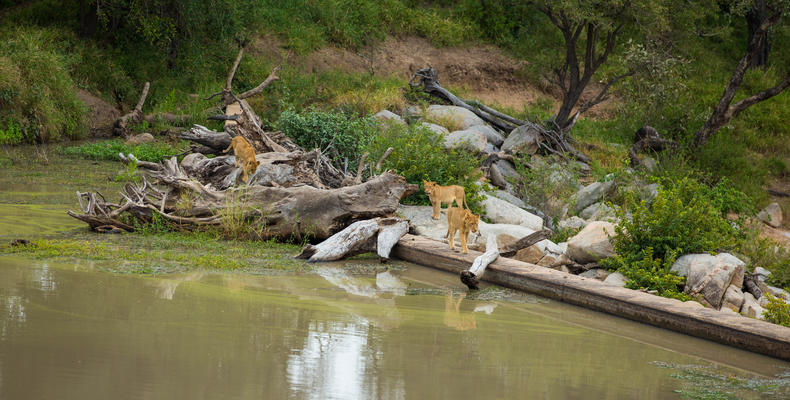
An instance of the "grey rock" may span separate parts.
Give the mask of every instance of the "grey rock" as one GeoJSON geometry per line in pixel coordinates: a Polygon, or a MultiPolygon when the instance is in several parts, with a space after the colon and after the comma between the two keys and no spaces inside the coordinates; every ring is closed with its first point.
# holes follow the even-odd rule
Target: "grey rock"
{"type": "Polygon", "coordinates": [[[526,208],[526,204],[522,200],[515,196],[505,191],[501,190],[497,190],[488,194],[500,199],[508,202],[520,208],[526,208]]]}
{"type": "Polygon", "coordinates": [[[644,170],[651,173],[657,170],[658,166],[658,165],[657,161],[653,158],[648,156],[644,156],[641,161],[644,170]]]}
{"type": "Polygon", "coordinates": [[[501,146],[502,150],[510,152],[514,154],[535,154],[537,151],[542,140],[542,136],[540,131],[534,124],[526,124],[516,128],[510,133],[501,146]]]}
{"type": "Polygon", "coordinates": [[[444,144],[446,148],[451,149],[462,147],[465,147],[475,151],[482,152],[486,149],[487,141],[484,135],[478,131],[468,130],[464,130],[460,131],[454,131],[444,136],[445,140],[444,144]]]}
{"type": "Polygon", "coordinates": [[[489,142],[490,143],[486,143],[485,149],[482,151],[486,154],[492,154],[497,153],[500,151],[499,148],[498,148],[489,142]]]}
{"type": "Polygon", "coordinates": [[[772,295],[776,297],[780,298],[784,300],[790,300],[790,293],[780,288],[768,285],[766,285],[767,288],[772,295]]]}
{"type": "Polygon", "coordinates": [[[447,126],[444,128],[453,129],[460,129],[464,130],[476,125],[485,125],[486,123],[479,117],[470,111],[461,107],[440,105],[430,105],[425,113],[427,119],[438,122],[447,122],[447,126]]]}
{"type": "Polygon", "coordinates": [[[377,113],[373,115],[373,119],[380,122],[395,123],[401,125],[407,125],[403,118],[396,114],[388,110],[382,110],[377,113]]]}
{"type": "Polygon", "coordinates": [[[426,128],[433,131],[441,136],[445,136],[445,135],[449,134],[449,131],[445,128],[439,125],[431,123],[425,122],[419,122],[418,126],[426,128]]]}
{"type": "Polygon", "coordinates": [[[767,206],[761,211],[757,215],[758,219],[775,228],[779,227],[782,223],[783,216],[781,208],[778,203],[773,202],[767,206]]]}
{"type": "Polygon", "coordinates": [[[756,267],[754,270],[753,275],[756,275],[758,280],[761,282],[765,282],[767,279],[771,274],[771,272],[766,269],[762,267],[756,267]]]}
{"type": "Polygon", "coordinates": [[[485,214],[491,222],[498,223],[516,225],[520,225],[536,231],[542,229],[543,225],[543,219],[528,212],[506,201],[493,196],[486,195],[481,204],[485,211],[485,214]]]}
{"type": "Polygon", "coordinates": [[[509,162],[505,160],[497,160],[489,169],[489,178],[492,184],[499,188],[509,192],[513,192],[513,187],[510,181],[517,178],[518,174],[513,165],[509,162]]]}
{"type": "Polygon", "coordinates": [[[584,219],[577,216],[572,216],[568,218],[563,220],[558,223],[559,228],[565,230],[577,230],[583,228],[587,223],[584,219]]]}
{"type": "Polygon", "coordinates": [[[751,293],[745,291],[744,296],[744,300],[741,308],[740,313],[748,317],[760,319],[763,319],[763,315],[764,309],[754,297],[751,293]]]}
{"type": "Polygon", "coordinates": [[[468,130],[475,131],[479,132],[485,136],[487,141],[494,146],[498,147],[502,145],[505,139],[503,135],[488,125],[476,125],[466,129],[468,130]]]}
{"type": "Polygon", "coordinates": [[[669,270],[687,278],[684,292],[693,296],[701,294],[708,303],[715,308],[720,308],[727,288],[731,285],[742,289],[745,263],[729,253],[722,253],[716,256],[708,254],[693,254],[681,256],[669,270]]]}
{"type": "Polygon", "coordinates": [[[606,220],[612,222],[616,221],[616,216],[615,209],[601,202],[590,205],[579,213],[579,216],[587,220],[606,220]]]}
{"type": "Polygon", "coordinates": [[[423,111],[420,107],[416,106],[407,106],[403,113],[403,118],[410,121],[415,121],[422,117],[423,113],[423,111]]]}
{"type": "Polygon", "coordinates": [[[594,268],[596,269],[591,269],[578,275],[583,277],[588,278],[599,280],[603,280],[607,278],[611,273],[611,272],[601,268],[594,268]]]}
{"type": "Polygon", "coordinates": [[[603,281],[603,283],[608,285],[621,287],[625,287],[627,280],[621,273],[617,272],[613,272],[606,277],[603,281]]]}
{"type": "Polygon", "coordinates": [[[568,247],[566,253],[573,260],[581,264],[596,262],[600,260],[615,255],[614,250],[609,238],[615,234],[614,227],[612,223],[601,221],[595,221],[588,224],[578,233],[568,241],[568,247]]]}
{"type": "Polygon", "coordinates": [[[730,285],[725,292],[724,297],[722,301],[721,309],[731,309],[737,312],[740,310],[744,301],[744,294],[741,289],[733,285],[730,285]]]}
{"type": "Polygon", "coordinates": [[[432,220],[432,207],[428,206],[418,206],[398,205],[397,215],[401,216],[405,219],[409,220],[414,234],[430,238],[436,240],[441,240],[446,238],[447,230],[447,225],[446,212],[440,213],[440,220],[432,220]]]}
{"type": "Polygon", "coordinates": [[[578,191],[574,196],[576,213],[583,210],[587,207],[601,200],[605,196],[609,194],[614,187],[614,181],[608,181],[604,182],[594,182],[578,191]]]}

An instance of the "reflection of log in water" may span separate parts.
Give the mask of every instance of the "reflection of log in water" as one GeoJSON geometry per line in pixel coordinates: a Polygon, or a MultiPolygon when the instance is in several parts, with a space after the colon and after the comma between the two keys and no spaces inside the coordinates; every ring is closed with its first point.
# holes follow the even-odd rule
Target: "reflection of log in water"
{"type": "Polygon", "coordinates": [[[470,311],[462,312],[460,310],[460,306],[463,300],[466,296],[466,293],[460,293],[457,300],[452,292],[448,292],[445,297],[445,305],[444,324],[447,326],[455,329],[461,331],[476,329],[476,322],[474,313],[470,311]]]}

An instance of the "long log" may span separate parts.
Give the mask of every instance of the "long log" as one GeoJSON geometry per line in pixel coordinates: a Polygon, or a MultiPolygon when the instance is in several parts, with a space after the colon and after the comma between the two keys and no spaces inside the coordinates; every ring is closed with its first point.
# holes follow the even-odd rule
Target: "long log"
{"type": "Polygon", "coordinates": [[[504,247],[500,253],[504,257],[511,257],[515,255],[519,250],[530,246],[534,244],[543,240],[547,239],[551,233],[551,231],[546,229],[542,229],[544,230],[537,231],[516,241],[516,242],[504,247]]]}
{"type": "Polygon", "coordinates": [[[306,245],[296,259],[306,259],[310,262],[332,261],[341,259],[362,253],[376,251],[384,263],[388,260],[391,249],[408,230],[408,222],[397,218],[378,218],[374,219],[356,222],[317,245],[306,245]]]}

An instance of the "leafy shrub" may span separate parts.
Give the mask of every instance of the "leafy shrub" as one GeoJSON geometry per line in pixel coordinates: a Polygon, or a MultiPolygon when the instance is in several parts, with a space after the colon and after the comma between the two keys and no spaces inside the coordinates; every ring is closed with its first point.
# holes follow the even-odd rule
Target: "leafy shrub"
{"type": "Polygon", "coordinates": [[[167,156],[171,156],[182,152],[186,146],[185,142],[181,142],[179,145],[175,146],[165,143],[157,142],[134,145],[128,145],[119,139],[113,139],[111,140],[89,143],[77,146],[66,147],[61,151],[66,155],[80,157],[92,160],[107,160],[114,161],[118,160],[118,154],[122,153],[126,154],[131,153],[137,158],[142,161],[158,162],[167,156]]]}
{"type": "Polygon", "coordinates": [[[511,182],[516,186],[519,195],[526,203],[543,211],[546,215],[555,219],[563,218],[567,207],[573,206],[571,198],[578,188],[578,170],[571,164],[561,164],[557,162],[547,162],[537,157],[530,160],[517,160],[515,167],[520,176],[511,182]]]}
{"type": "Polygon", "coordinates": [[[779,298],[767,293],[764,293],[768,300],[768,304],[765,306],[765,310],[763,316],[766,321],[783,326],[790,327],[790,304],[786,303],[783,299],[779,298]]]}
{"type": "Polygon", "coordinates": [[[38,141],[43,142],[59,140],[64,137],[77,138],[87,134],[87,107],[76,98],[75,85],[69,73],[69,61],[67,56],[57,51],[57,36],[54,31],[31,28],[10,28],[0,32],[0,129],[4,129],[0,139],[7,144],[38,141]]]}
{"type": "MultiPolygon", "coordinates": [[[[458,149],[446,150],[443,144],[443,138],[435,132],[422,126],[404,126],[392,124],[376,136],[367,148],[371,155],[370,160],[378,160],[388,147],[393,147],[393,151],[384,162],[382,168],[389,169],[403,176],[410,183],[422,185],[423,180],[434,181],[441,185],[457,184],[464,187],[468,205],[475,212],[479,214],[481,210],[477,205],[482,199],[481,187],[477,183],[480,173],[476,171],[479,163],[475,156],[466,151],[458,149]]],[[[429,200],[424,191],[420,191],[405,198],[403,202],[409,204],[430,204],[429,200]]]]}
{"type": "Polygon", "coordinates": [[[649,207],[644,200],[633,209],[632,219],[626,218],[623,211],[618,212],[621,222],[615,229],[616,234],[612,239],[617,256],[601,261],[608,268],[617,270],[640,286],[659,291],[662,296],[677,297],[671,288],[680,282],[669,271],[675,257],[683,254],[709,252],[721,249],[733,248],[740,235],[734,226],[722,214],[711,199],[709,191],[700,183],[685,177],[668,188],[659,190],[657,196],[649,207]]]}
{"type": "Polygon", "coordinates": [[[326,111],[321,111],[311,108],[302,114],[292,110],[284,111],[276,122],[275,126],[305,149],[319,148],[323,150],[331,145],[329,153],[335,161],[346,159],[353,165],[360,157],[364,149],[371,141],[378,129],[371,118],[359,118],[338,112],[326,111]]]}

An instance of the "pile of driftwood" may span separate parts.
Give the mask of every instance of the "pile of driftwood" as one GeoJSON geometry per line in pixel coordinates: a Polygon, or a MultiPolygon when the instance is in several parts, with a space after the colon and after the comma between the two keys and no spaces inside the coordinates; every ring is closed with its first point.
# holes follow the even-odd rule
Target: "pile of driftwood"
{"type": "MultiPolygon", "coordinates": [[[[68,211],[69,215],[85,222],[94,230],[102,232],[133,231],[136,223],[147,224],[156,218],[178,229],[188,230],[231,222],[252,223],[265,227],[262,237],[325,239],[356,221],[394,215],[401,198],[417,190],[417,186],[408,184],[403,177],[387,171],[362,180],[362,162],[356,175],[344,173],[331,164],[331,160],[318,150],[305,151],[280,132],[265,132],[259,119],[245,99],[262,93],[265,87],[277,80],[277,68],[258,86],[239,95],[232,93],[231,84],[243,55],[242,46],[231,68],[224,88],[206,100],[219,96],[225,114],[211,117],[226,121],[224,131],[218,132],[197,125],[180,136],[195,143],[180,163],[175,156],[160,163],[139,161],[132,155],[119,155],[124,163],[134,163],[141,174],[141,184],[127,183],[121,192],[121,201],[112,203],[99,193],[78,193],[81,212],[68,211]],[[256,158],[261,164],[247,184],[239,181],[240,169],[235,167],[233,155],[221,155],[236,135],[244,137],[256,150],[256,158]],[[206,154],[220,155],[209,159],[206,154]]],[[[126,130],[129,124],[144,118],[140,110],[148,89],[147,83],[138,106],[117,124],[118,130],[126,130]]]]}

